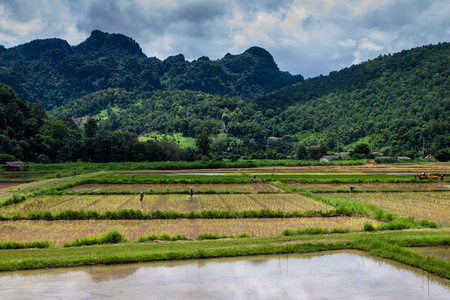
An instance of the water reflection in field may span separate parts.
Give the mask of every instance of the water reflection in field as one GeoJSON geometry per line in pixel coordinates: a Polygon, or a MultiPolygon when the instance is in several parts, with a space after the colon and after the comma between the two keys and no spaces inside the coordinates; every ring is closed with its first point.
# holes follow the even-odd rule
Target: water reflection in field
{"type": "Polygon", "coordinates": [[[2,273],[0,277],[0,298],[5,299],[43,298],[48,299],[112,298],[157,299],[315,299],[321,298],[340,299],[369,299],[374,298],[405,299],[415,298],[450,299],[450,281],[432,276],[422,271],[394,262],[366,256],[363,252],[354,251],[301,255],[294,254],[275,256],[257,256],[253,257],[145,263],[125,265],[102,266],[7,273],[2,273]]]}

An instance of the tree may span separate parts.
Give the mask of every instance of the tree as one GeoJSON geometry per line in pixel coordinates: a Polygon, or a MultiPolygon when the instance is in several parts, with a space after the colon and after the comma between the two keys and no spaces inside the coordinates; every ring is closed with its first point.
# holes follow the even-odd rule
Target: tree
{"type": "Polygon", "coordinates": [[[444,148],[446,149],[441,149],[436,151],[435,154],[435,156],[439,161],[444,162],[448,162],[450,159],[450,148],[444,148]]]}
{"type": "Polygon", "coordinates": [[[297,148],[296,155],[298,160],[303,160],[307,158],[307,151],[306,147],[302,144],[300,144],[300,146],[299,144],[297,148]]]}
{"type": "Polygon", "coordinates": [[[7,162],[16,161],[16,158],[12,155],[4,153],[0,153],[0,163],[3,164],[7,162]]]}
{"type": "Polygon", "coordinates": [[[86,138],[94,138],[98,131],[98,125],[97,121],[93,118],[89,118],[84,125],[84,133],[86,138]]]}
{"type": "Polygon", "coordinates": [[[316,147],[312,147],[308,148],[308,157],[313,160],[318,160],[323,156],[327,154],[328,148],[323,144],[319,145],[321,146],[316,147]]]}
{"type": "Polygon", "coordinates": [[[201,154],[208,157],[211,151],[211,146],[210,144],[211,142],[207,134],[206,133],[202,133],[197,137],[196,141],[196,145],[198,150],[201,154]]]}
{"type": "Polygon", "coordinates": [[[370,153],[370,148],[368,144],[364,143],[360,143],[355,146],[354,150],[350,152],[350,154],[352,157],[361,158],[368,158],[370,153]]]}
{"type": "Polygon", "coordinates": [[[273,150],[270,149],[266,151],[266,155],[267,159],[276,159],[277,157],[277,152],[274,150],[273,150]]]}

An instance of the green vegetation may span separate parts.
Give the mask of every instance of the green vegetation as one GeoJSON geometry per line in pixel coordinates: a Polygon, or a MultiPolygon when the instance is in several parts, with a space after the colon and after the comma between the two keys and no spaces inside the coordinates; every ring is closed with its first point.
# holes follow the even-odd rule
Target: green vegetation
{"type": "MultiPolygon", "coordinates": [[[[0,81],[13,86],[24,99],[44,105],[46,109],[57,107],[93,92],[115,88],[132,92],[150,92],[156,90],[196,90],[216,94],[254,98],[280,88],[303,80],[302,75],[294,76],[279,70],[271,55],[264,49],[256,47],[251,48],[239,55],[228,54],[220,60],[213,61],[204,56],[192,62],[186,61],[182,54],[169,57],[163,61],[153,57],[148,59],[134,40],[121,34],[109,34],[95,29],[86,40],[77,46],[70,46],[65,40],[55,39],[37,40],[5,50],[0,52],[0,81]]],[[[101,102],[99,106],[87,114],[97,114],[108,106],[101,102]]],[[[120,106],[125,99],[117,95],[113,106],[120,106]]],[[[99,102],[94,95],[94,102],[99,102]]]]}
{"type": "Polygon", "coordinates": [[[74,248],[61,248],[21,250],[0,250],[0,271],[7,271],[16,270],[101,264],[126,263],[150,261],[207,258],[220,257],[291,253],[302,253],[346,249],[357,249],[365,251],[373,255],[396,260],[446,278],[450,278],[450,263],[439,258],[422,256],[403,247],[418,246],[449,245],[450,241],[447,232],[436,232],[394,232],[378,233],[374,235],[348,234],[318,235],[309,235],[263,238],[232,239],[228,240],[196,241],[155,243],[150,247],[144,243],[126,243],[119,245],[102,245],[74,248]],[[312,242],[318,239],[322,242],[312,242]]]}
{"type": "Polygon", "coordinates": [[[38,211],[27,213],[19,213],[12,215],[0,215],[0,220],[46,220],[48,221],[57,220],[128,220],[135,219],[140,220],[163,219],[222,219],[263,218],[300,218],[323,217],[350,216],[361,215],[363,211],[365,215],[369,214],[363,208],[359,209],[340,207],[340,208],[323,211],[276,211],[268,209],[256,210],[231,211],[227,210],[204,210],[197,212],[186,212],[166,211],[156,210],[148,212],[143,212],[140,210],[124,209],[117,211],[107,211],[103,212],[78,210],[64,210],[59,212],[53,213],[49,211],[38,211]]]}
{"type": "MultiPolygon", "coordinates": [[[[80,174],[59,179],[55,182],[37,183],[11,196],[1,203],[4,206],[30,200],[38,195],[51,195],[44,197],[84,197],[76,195],[61,195],[66,189],[89,183],[130,184],[165,182],[167,177],[175,184],[197,181],[205,184],[234,183],[268,182],[284,191],[277,194],[250,194],[257,202],[266,198],[270,201],[286,201],[294,204],[292,198],[298,193],[310,199],[324,203],[331,209],[305,211],[271,210],[267,209],[234,211],[226,210],[209,210],[181,212],[152,209],[148,211],[128,209],[100,212],[92,210],[35,211],[27,214],[22,211],[13,215],[0,214],[0,219],[10,222],[21,220],[42,220],[47,223],[56,220],[78,220],[211,219],[258,219],[265,220],[269,218],[303,218],[366,217],[371,218],[359,229],[310,227],[296,230],[280,228],[278,236],[253,238],[247,233],[232,235],[208,230],[203,233],[193,235],[196,240],[192,240],[185,235],[164,233],[142,235],[132,242],[127,240],[124,234],[115,229],[98,236],[81,237],[58,246],[48,241],[30,242],[0,241],[0,271],[101,264],[126,263],[148,261],[187,259],[286,253],[299,253],[345,249],[359,249],[374,255],[399,261],[446,278],[450,277],[449,262],[433,257],[425,257],[406,249],[413,246],[450,245],[450,240],[447,228],[439,228],[436,222],[427,220],[417,221],[374,205],[342,199],[349,193],[345,193],[339,198],[331,194],[322,195],[305,191],[288,185],[285,181],[306,179],[313,182],[320,178],[324,184],[333,179],[345,183],[360,179],[364,182],[388,182],[397,181],[396,175],[345,173],[328,172],[282,173],[267,174],[262,172],[238,173],[216,176],[188,176],[179,174],[172,176],[143,172],[133,178],[133,171],[122,171],[118,164],[119,171],[80,174]],[[432,228],[425,231],[404,231],[411,229],[432,228]]],[[[236,197],[241,195],[232,194],[227,191],[218,191],[205,189],[203,198],[219,192],[225,204],[233,206],[236,201],[243,205],[236,197]]],[[[75,169],[90,172],[103,165],[77,163],[75,169]]],[[[70,164],[55,165],[60,171],[69,168],[70,164]]],[[[439,192],[434,202],[441,198],[443,192],[439,192]]],[[[395,192],[400,195],[410,195],[404,192],[395,192]]],[[[175,193],[187,191],[167,191],[175,193]]],[[[353,198],[364,193],[356,193],[353,198]]],[[[48,167],[50,165],[32,165],[48,167]]],[[[428,192],[422,195],[432,195],[428,192]]],[[[70,200],[81,202],[74,198],[70,200]]]]}
{"type": "Polygon", "coordinates": [[[55,247],[54,243],[50,241],[44,240],[46,241],[28,242],[20,242],[16,241],[12,240],[14,241],[0,241],[0,249],[16,249],[37,248],[48,248],[55,247]]]}
{"type": "Polygon", "coordinates": [[[165,233],[159,235],[157,234],[153,234],[141,236],[133,242],[137,243],[141,243],[151,241],[158,241],[156,240],[165,241],[171,241],[186,240],[190,240],[190,239],[183,235],[179,235],[179,234],[171,236],[169,234],[165,233]]]}
{"type": "Polygon", "coordinates": [[[449,61],[450,43],[440,43],[416,48],[391,55],[380,56],[375,59],[323,76],[313,78],[257,99],[256,102],[261,111],[273,109],[273,102],[284,112],[282,118],[278,116],[271,117],[270,125],[278,131],[277,136],[299,132],[306,136],[305,143],[319,140],[330,149],[336,149],[337,144],[348,145],[360,141],[373,145],[373,149],[391,156],[397,155],[401,152],[408,156],[423,156],[440,148],[446,148],[450,145],[449,134],[450,126],[449,119],[449,61]],[[425,137],[425,155],[421,151],[425,137]]]}
{"type": "Polygon", "coordinates": [[[216,233],[202,233],[204,234],[200,234],[197,238],[197,240],[210,240],[219,239],[230,238],[234,238],[234,235],[220,235],[216,233]]]}
{"type": "Polygon", "coordinates": [[[124,235],[116,230],[111,230],[106,233],[100,237],[95,236],[77,239],[74,241],[70,243],[64,243],[64,247],[76,247],[86,245],[91,245],[110,244],[114,244],[126,242],[126,239],[124,235]]]}
{"type": "Polygon", "coordinates": [[[228,157],[232,161],[242,158],[281,160],[290,156],[299,159],[317,159],[326,154],[349,151],[353,158],[368,158],[369,148],[395,158],[400,155],[417,158],[432,154],[441,161],[448,161],[449,143],[449,43],[425,46],[378,58],[328,75],[305,80],[279,71],[270,54],[259,48],[252,48],[237,56],[228,54],[222,59],[214,61],[204,58],[188,63],[181,54],[162,61],[144,56],[135,42],[129,38],[94,31],[86,41],[74,48],[57,39],[38,41],[5,50],[0,55],[0,82],[10,84],[20,96],[31,102],[41,102],[56,120],[50,120],[40,105],[28,103],[17,97],[10,87],[2,84],[0,90],[0,120],[0,154],[10,155],[16,159],[43,163],[73,161],[112,162],[135,161],[193,161],[202,159],[215,163],[215,167],[224,167],[223,159],[228,157]],[[192,144],[203,132],[212,140],[210,152],[192,144]],[[98,126],[91,126],[92,120],[79,127],[70,118],[85,116],[97,117],[98,126]],[[138,135],[156,135],[155,139],[139,142],[138,135]]]}
{"type": "MultiPolygon", "coordinates": [[[[306,172],[300,174],[290,173],[282,174],[284,173],[266,174],[257,174],[256,176],[258,179],[270,181],[294,181],[300,183],[359,183],[382,182],[416,182],[420,181],[412,176],[399,175],[379,174],[355,173],[323,172],[312,172],[308,173],[306,172]]],[[[328,165],[332,165],[331,161],[328,165]]]]}
{"type": "Polygon", "coordinates": [[[342,229],[338,228],[330,230],[318,227],[310,227],[312,228],[294,230],[290,230],[288,229],[283,231],[282,234],[285,236],[306,235],[310,235],[329,234],[335,234],[340,233],[338,234],[346,233],[350,232],[349,229],[342,229]]]}

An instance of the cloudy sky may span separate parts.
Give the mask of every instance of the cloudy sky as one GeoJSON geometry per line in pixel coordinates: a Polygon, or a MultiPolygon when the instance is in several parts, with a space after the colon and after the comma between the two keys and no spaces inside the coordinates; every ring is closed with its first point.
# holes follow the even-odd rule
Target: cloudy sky
{"type": "Polygon", "coordinates": [[[302,74],[306,78],[328,73],[373,58],[381,54],[393,53],[413,47],[450,41],[450,0],[125,0],[0,0],[0,43],[8,48],[37,39],[58,37],[66,40],[72,45],[77,45],[86,39],[92,30],[97,29],[111,33],[121,33],[131,37],[138,42],[147,56],[163,59],[181,53],[190,61],[204,55],[214,59],[222,58],[226,53],[238,54],[253,46],[263,47],[271,53],[281,70],[296,74],[302,74]]]}

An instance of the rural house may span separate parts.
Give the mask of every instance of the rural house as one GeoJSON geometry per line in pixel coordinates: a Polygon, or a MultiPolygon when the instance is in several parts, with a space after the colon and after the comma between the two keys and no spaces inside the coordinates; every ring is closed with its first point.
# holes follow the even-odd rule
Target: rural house
{"type": "Polygon", "coordinates": [[[5,172],[16,171],[28,168],[28,166],[24,164],[25,163],[18,161],[20,162],[7,162],[3,165],[3,169],[5,172]]]}

